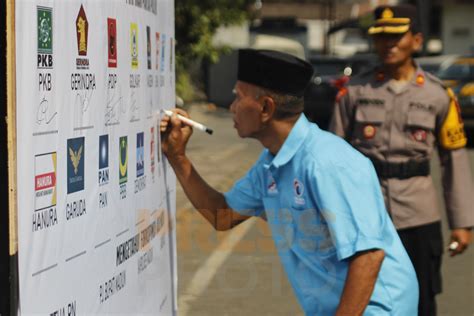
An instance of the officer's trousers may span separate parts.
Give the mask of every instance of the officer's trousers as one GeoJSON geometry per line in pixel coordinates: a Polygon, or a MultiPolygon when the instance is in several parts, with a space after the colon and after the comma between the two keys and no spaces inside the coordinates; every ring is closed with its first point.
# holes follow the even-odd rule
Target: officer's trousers
{"type": "Polygon", "coordinates": [[[435,296],[442,292],[441,275],[441,259],[443,251],[443,243],[440,221],[407,229],[398,230],[399,235],[404,246],[414,266],[419,283],[420,290],[419,303],[419,316],[436,316],[436,303],[435,296]]]}

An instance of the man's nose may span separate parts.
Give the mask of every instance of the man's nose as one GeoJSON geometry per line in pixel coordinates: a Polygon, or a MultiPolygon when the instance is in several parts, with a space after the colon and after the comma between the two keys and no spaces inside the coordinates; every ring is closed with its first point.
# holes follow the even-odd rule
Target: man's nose
{"type": "Polygon", "coordinates": [[[235,113],[235,106],[236,100],[234,99],[229,108],[229,109],[231,113],[235,113]]]}

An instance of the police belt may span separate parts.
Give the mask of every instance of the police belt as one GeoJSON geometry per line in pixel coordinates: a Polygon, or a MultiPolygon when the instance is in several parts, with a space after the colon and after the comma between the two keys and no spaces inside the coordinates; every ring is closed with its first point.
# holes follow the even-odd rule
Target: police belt
{"type": "Polygon", "coordinates": [[[414,160],[409,160],[406,162],[397,163],[382,161],[372,158],[371,159],[374,166],[378,176],[381,178],[391,178],[406,179],[417,176],[428,176],[430,173],[430,164],[429,160],[416,161],[414,160]]]}

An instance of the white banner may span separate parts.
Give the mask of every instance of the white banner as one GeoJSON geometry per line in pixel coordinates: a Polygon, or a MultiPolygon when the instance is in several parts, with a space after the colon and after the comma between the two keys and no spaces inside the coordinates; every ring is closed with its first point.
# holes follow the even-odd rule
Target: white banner
{"type": "Polygon", "coordinates": [[[20,314],[74,315],[116,313],[173,315],[176,311],[175,191],[175,177],[161,155],[157,112],[175,105],[174,58],[174,4],[171,0],[63,1],[17,0],[15,5],[16,33],[16,76],[18,171],[19,279],[20,314]]]}

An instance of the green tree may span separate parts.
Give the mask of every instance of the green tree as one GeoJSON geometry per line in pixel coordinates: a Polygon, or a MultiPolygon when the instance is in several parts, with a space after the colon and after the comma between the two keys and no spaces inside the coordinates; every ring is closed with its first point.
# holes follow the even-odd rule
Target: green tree
{"type": "Polygon", "coordinates": [[[256,0],[175,0],[175,36],[177,41],[176,50],[177,93],[186,100],[191,98],[193,93],[190,76],[188,70],[191,64],[204,60],[212,62],[216,62],[220,54],[225,51],[225,48],[218,48],[213,46],[212,39],[219,26],[224,26],[241,23],[249,18],[250,10],[250,6],[256,0]]]}

